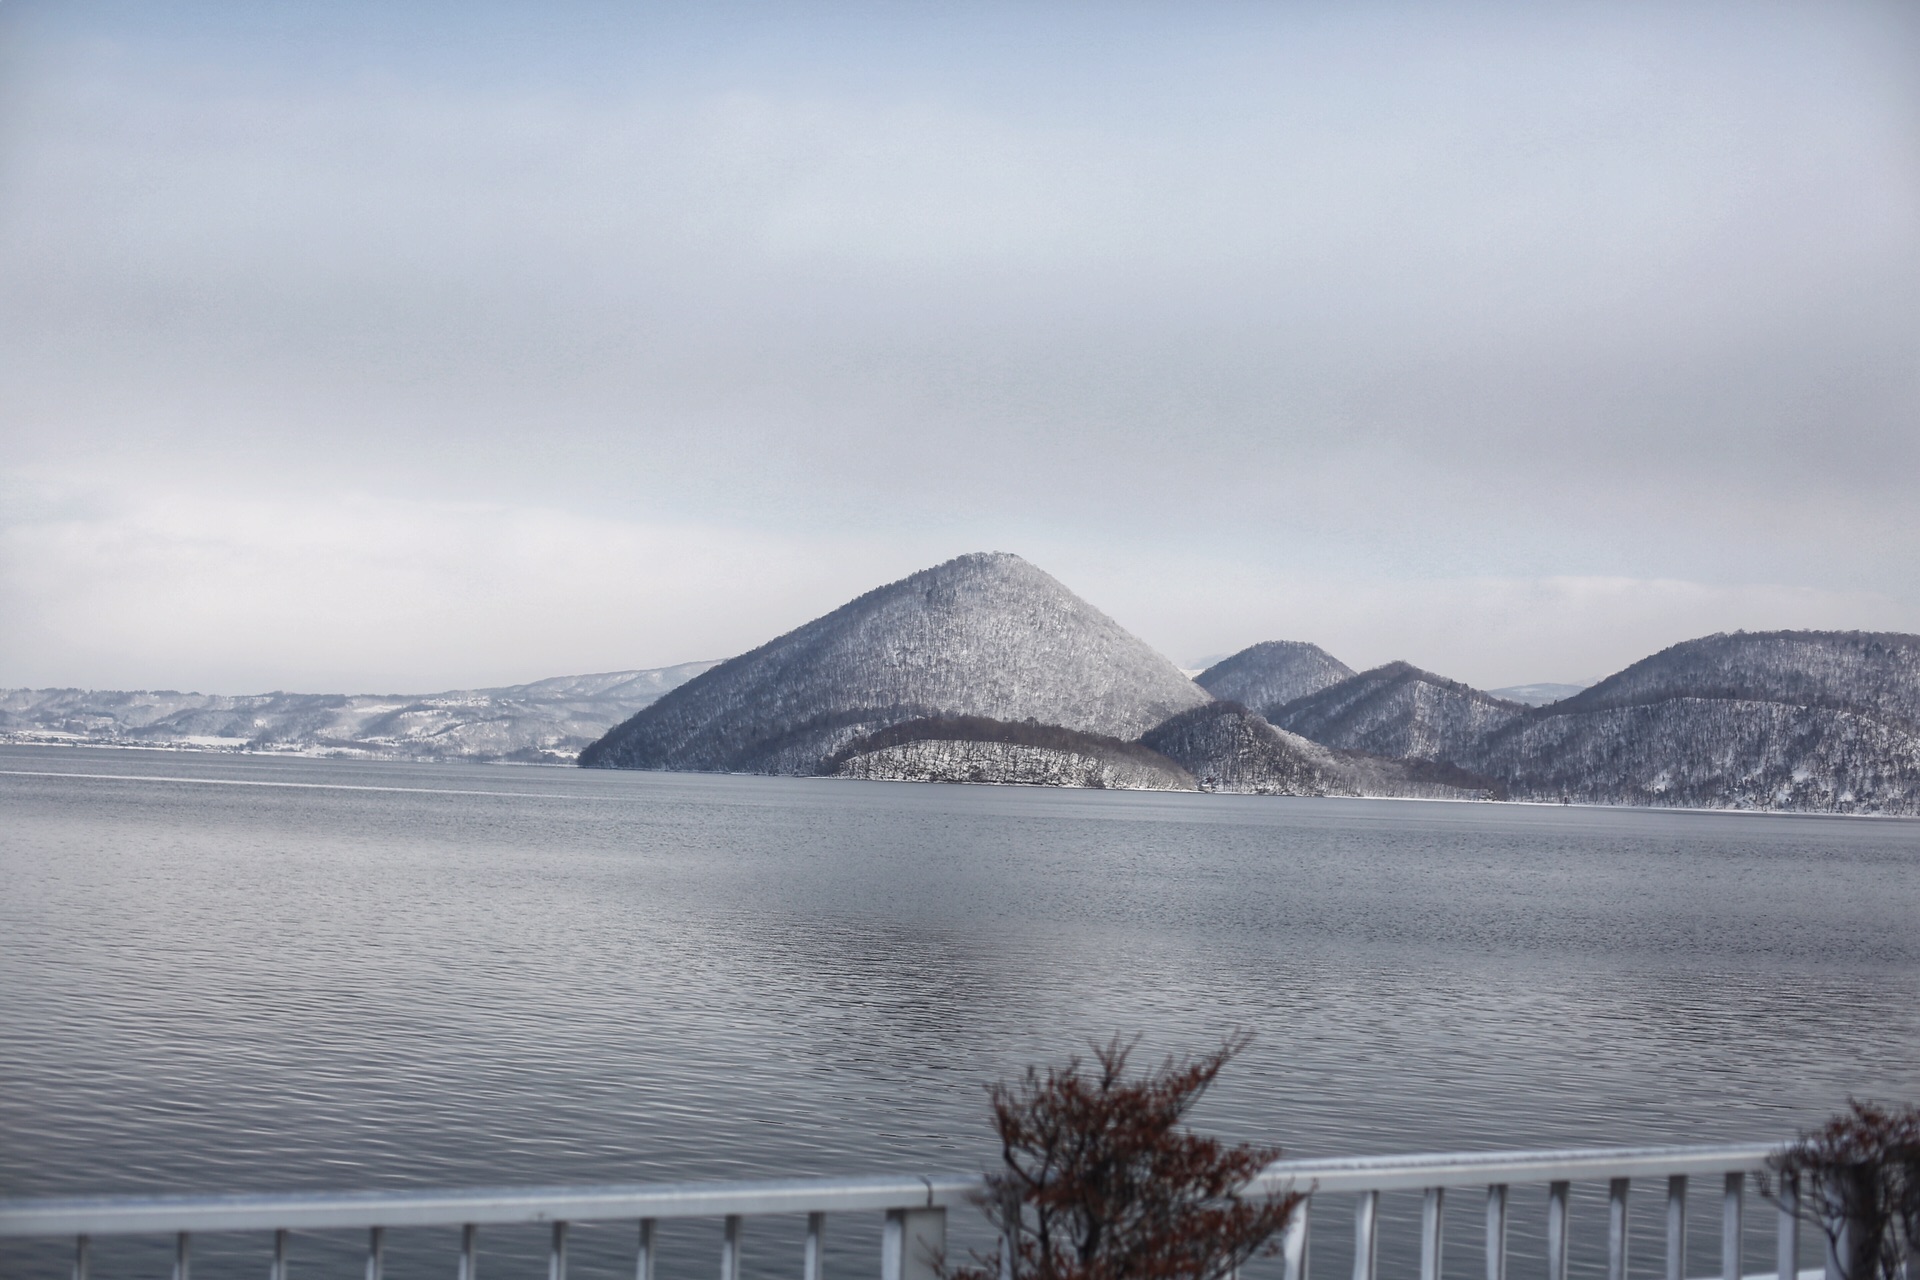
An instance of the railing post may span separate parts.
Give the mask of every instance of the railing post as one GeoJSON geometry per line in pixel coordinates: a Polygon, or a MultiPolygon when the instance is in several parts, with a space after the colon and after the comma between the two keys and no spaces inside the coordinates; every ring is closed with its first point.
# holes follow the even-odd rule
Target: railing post
{"type": "Polygon", "coordinates": [[[1675,1175],[1668,1178],[1668,1190],[1666,1224],[1666,1280],[1685,1280],[1687,1219],[1687,1176],[1675,1175]]]}
{"type": "MultiPolygon", "coordinates": [[[[1799,1203],[1797,1179],[1790,1175],[1782,1175],[1779,1186],[1776,1267],[1777,1280],[1799,1280],[1799,1203]]],[[[1920,1280],[1920,1275],[1910,1276],[1908,1280],[1920,1280]]]]}
{"type": "Polygon", "coordinates": [[[1506,1184],[1493,1184],[1488,1187],[1486,1211],[1486,1280],[1506,1280],[1507,1261],[1506,1250],[1508,1195],[1509,1189],[1506,1184]]]}
{"type": "Polygon", "coordinates": [[[288,1232],[284,1229],[277,1229],[274,1233],[272,1262],[270,1268],[270,1280],[288,1280],[288,1232]]]}
{"type": "Polygon", "coordinates": [[[656,1258],[655,1235],[656,1224],[653,1218],[640,1219],[638,1233],[638,1243],[635,1273],[636,1280],[654,1280],[656,1258]]]}
{"type": "Polygon", "coordinates": [[[564,1221],[555,1221],[552,1225],[548,1280],[566,1280],[569,1224],[564,1221]]]}
{"type": "Polygon", "coordinates": [[[1375,1280],[1377,1269],[1377,1234],[1376,1227],[1380,1194],[1377,1190],[1358,1193],[1355,1208],[1355,1247],[1353,1269],[1353,1280],[1375,1280]]]}
{"type": "Polygon", "coordinates": [[[1281,1242],[1281,1251],[1283,1267],[1283,1280],[1307,1280],[1310,1213],[1311,1197],[1300,1199],[1283,1232],[1281,1242]]]}
{"type": "Polygon", "coordinates": [[[943,1207],[888,1210],[883,1232],[882,1247],[882,1280],[939,1280],[938,1268],[944,1256],[946,1216],[943,1207]]]}
{"type": "Polygon", "coordinates": [[[1017,1186],[1007,1186],[1003,1191],[1002,1207],[1003,1231],[1001,1242],[999,1280],[1014,1280],[1020,1253],[1023,1216],[1023,1202],[1017,1186]]]}
{"type": "Polygon", "coordinates": [[[1838,1280],[1872,1280],[1878,1270],[1881,1232],[1871,1229],[1872,1220],[1879,1215],[1875,1207],[1881,1193],[1879,1172],[1873,1164],[1853,1164],[1828,1170],[1822,1180],[1828,1182],[1820,1198],[1835,1215],[1825,1226],[1830,1241],[1826,1274],[1838,1280]]]}
{"type": "Polygon", "coordinates": [[[1547,1230],[1548,1280],[1567,1280],[1569,1195],[1570,1183],[1566,1181],[1554,1181],[1549,1185],[1547,1230]]]}
{"type": "Polygon", "coordinates": [[[1433,1187],[1423,1191],[1420,1280],[1442,1280],[1443,1268],[1442,1259],[1445,1188],[1433,1187]]]}
{"type": "Polygon", "coordinates": [[[720,1276],[720,1280],[740,1280],[740,1259],[741,1215],[726,1215],[724,1220],[720,1276]]]}
{"type": "Polygon", "coordinates": [[[458,1280],[477,1280],[477,1227],[473,1224],[465,1224],[462,1228],[462,1244],[458,1272],[458,1280]]]}
{"type": "Polygon", "coordinates": [[[365,1271],[365,1280],[383,1280],[384,1258],[384,1227],[370,1227],[368,1248],[365,1271]]]}
{"type": "Polygon", "coordinates": [[[1629,1262],[1629,1221],[1628,1210],[1630,1179],[1616,1178],[1609,1181],[1608,1254],[1607,1280],[1628,1280],[1629,1262]]]}
{"type": "Polygon", "coordinates": [[[824,1212],[813,1212],[808,1215],[805,1242],[803,1280],[822,1280],[824,1212]]]}
{"type": "Polygon", "coordinates": [[[90,1236],[81,1234],[76,1237],[72,1274],[73,1280],[89,1280],[90,1266],[90,1236]]]}
{"type": "MultiPolygon", "coordinates": [[[[1725,1175],[1722,1215],[1722,1280],[1742,1280],[1742,1244],[1744,1173],[1732,1172],[1725,1175]]],[[[1787,1280],[1784,1276],[1776,1280],[1787,1280]]]]}
{"type": "Polygon", "coordinates": [[[178,1232],[176,1238],[176,1248],[172,1276],[172,1280],[190,1280],[190,1237],[188,1232],[178,1232]]]}

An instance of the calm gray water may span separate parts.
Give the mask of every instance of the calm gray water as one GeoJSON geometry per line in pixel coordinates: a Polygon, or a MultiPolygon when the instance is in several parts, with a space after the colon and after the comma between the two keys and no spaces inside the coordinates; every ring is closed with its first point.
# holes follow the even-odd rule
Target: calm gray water
{"type": "MultiPolygon", "coordinates": [[[[1116,1032],[1144,1035],[1146,1050],[1205,1047],[1236,1027],[1259,1037],[1205,1105],[1205,1126],[1299,1154],[1780,1138],[1859,1095],[1920,1098],[1920,822],[1484,805],[1073,792],[496,767],[424,766],[48,748],[0,748],[0,1194],[578,1182],[980,1168],[991,1157],[983,1085],[1116,1032]]],[[[5,1274],[55,1274],[59,1254],[13,1245],[0,1258],[5,1274]]],[[[836,1236],[838,1266],[871,1262],[861,1223],[836,1236]]],[[[107,1250],[100,1273],[154,1274],[153,1257],[107,1250]]],[[[440,1241],[425,1241],[418,1274],[451,1275],[440,1241]]],[[[255,1275],[254,1242],[232,1244],[234,1274],[255,1275]]],[[[351,1274],[315,1240],[313,1273],[351,1274]]],[[[220,1275],[224,1246],[211,1241],[195,1275],[220,1275]]]]}

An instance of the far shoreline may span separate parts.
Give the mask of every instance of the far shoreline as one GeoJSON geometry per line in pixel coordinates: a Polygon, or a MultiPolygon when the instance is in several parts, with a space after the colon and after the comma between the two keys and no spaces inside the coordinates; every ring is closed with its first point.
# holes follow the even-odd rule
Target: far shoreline
{"type": "MultiPolygon", "coordinates": [[[[1175,789],[1070,787],[1033,783],[1004,783],[955,780],[863,779],[823,775],[783,775],[718,771],[648,770],[596,767],[590,772],[610,774],[657,774],[693,777],[784,778],[799,782],[864,783],[904,786],[958,786],[1061,793],[1115,793],[1157,796],[1212,795],[1260,800],[1311,800],[1540,808],[1547,809],[1832,819],[1854,819],[1920,822],[1920,815],[1795,809],[1609,804],[1583,801],[1367,795],[1261,795],[1254,793],[1175,789]]],[[[45,741],[0,734],[0,748],[85,749],[320,763],[506,767],[579,771],[581,767],[573,761],[523,761],[453,757],[403,757],[339,752],[261,751],[212,746],[86,741],[45,741]]],[[[75,773],[75,777],[97,776],[75,773]]]]}

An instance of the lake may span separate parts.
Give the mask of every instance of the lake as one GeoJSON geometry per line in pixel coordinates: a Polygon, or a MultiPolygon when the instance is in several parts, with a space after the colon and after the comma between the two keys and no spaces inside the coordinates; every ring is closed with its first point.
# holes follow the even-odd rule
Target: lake
{"type": "MultiPolygon", "coordinates": [[[[0,747],[0,1195],[572,1182],[981,1169],[993,1156],[983,1086],[1116,1033],[1143,1036],[1141,1055],[1208,1047],[1238,1027],[1258,1037],[1203,1105],[1202,1126],[1299,1155],[1786,1138],[1858,1096],[1920,1099],[1920,821],[1587,808],[1100,792],[0,747]]],[[[207,1244],[194,1275],[257,1274],[258,1240],[207,1244]]],[[[451,1276],[451,1253],[436,1240],[398,1245],[389,1274],[451,1276]]],[[[832,1267],[871,1270],[870,1223],[834,1224],[832,1267]]],[[[66,1249],[10,1244],[0,1256],[4,1274],[58,1274],[66,1249]]],[[[156,1254],[107,1243],[95,1274],[154,1274],[156,1254]]],[[[749,1270],[792,1273],[783,1228],[750,1243],[749,1270]]],[[[666,1259],[709,1275],[712,1245],[689,1226],[666,1259]]],[[[616,1266],[613,1241],[584,1235],[579,1275],[616,1266]]],[[[314,1273],[353,1274],[331,1240],[314,1240],[314,1273]]],[[[1342,1229],[1315,1229],[1316,1268],[1333,1265],[1342,1229]]],[[[502,1238],[503,1259],[530,1266],[537,1242],[502,1238]]]]}

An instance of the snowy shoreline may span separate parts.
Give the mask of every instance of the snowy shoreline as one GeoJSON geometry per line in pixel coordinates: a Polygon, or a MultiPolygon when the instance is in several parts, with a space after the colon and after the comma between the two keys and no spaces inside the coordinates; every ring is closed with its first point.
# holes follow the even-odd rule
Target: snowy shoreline
{"type": "MultiPolygon", "coordinates": [[[[631,772],[686,773],[690,776],[773,777],[802,782],[1009,787],[1043,791],[1084,791],[1161,796],[1178,795],[1229,795],[1255,800],[1286,800],[1392,802],[1452,805],[1492,805],[1562,809],[1825,819],[1860,819],[1920,822],[1920,815],[1729,807],[1613,804],[1477,797],[1330,794],[1278,796],[1241,792],[1192,791],[1118,786],[1090,787],[1041,782],[833,775],[791,776],[729,771],[648,770],[631,772]]],[[[349,755],[337,752],[210,748],[177,744],[162,745],[126,742],[29,740],[21,736],[0,733],[0,745],[50,749],[95,749],[173,754],[440,765],[468,765],[571,770],[579,767],[569,762],[433,757],[412,758],[349,755]]],[[[62,776],[91,777],[100,775],[73,773],[62,776]]],[[[0,770],[0,777],[16,771],[0,770]]]]}

